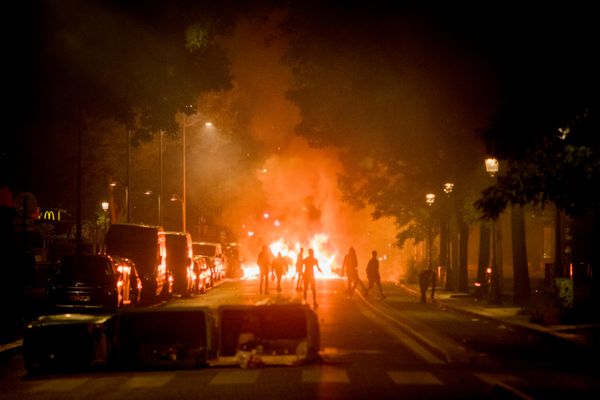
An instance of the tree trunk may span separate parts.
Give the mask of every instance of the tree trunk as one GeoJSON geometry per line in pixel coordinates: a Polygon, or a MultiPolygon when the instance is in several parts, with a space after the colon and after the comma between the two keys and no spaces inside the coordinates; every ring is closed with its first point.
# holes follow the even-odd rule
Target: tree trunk
{"type": "Polygon", "coordinates": [[[496,264],[498,272],[498,279],[499,291],[498,295],[501,302],[503,298],[504,277],[503,270],[504,265],[503,260],[503,251],[502,228],[501,217],[497,218],[495,231],[496,237],[496,264]]]}
{"type": "Polygon", "coordinates": [[[517,205],[513,205],[511,209],[512,246],[513,252],[513,269],[514,289],[513,298],[514,304],[523,306],[527,303],[530,297],[530,286],[526,248],[525,216],[522,206],[517,205]]]}
{"type": "Polygon", "coordinates": [[[469,232],[469,228],[468,224],[464,222],[461,217],[460,226],[460,236],[459,253],[460,255],[459,260],[458,283],[458,292],[468,292],[468,248],[469,232]]]}
{"type": "Polygon", "coordinates": [[[486,223],[481,223],[480,226],[479,256],[478,264],[477,277],[477,281],[483,286],[487,284],[486,279],[486,269],[488,268],[490,260],[490,226],[486,223]]]}

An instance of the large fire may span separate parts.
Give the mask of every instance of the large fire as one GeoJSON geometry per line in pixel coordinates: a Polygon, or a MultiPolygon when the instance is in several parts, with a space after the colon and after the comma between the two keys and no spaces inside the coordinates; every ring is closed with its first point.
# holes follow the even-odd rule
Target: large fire
{"type": "MultiPolygon", "coordinates": [[[[329,239],[328,235],[321,233],[314,235],[310,240],[308,245],[302,245],[298,242],[294,243],[289,242],[282,238],[280,238],[268,245],[271,252],[274,257],[280,254],[289,261],[288,269],[283,278],[293,278],[296,272],[295,261],[300,250],[300,248],[304,248],[304,257],[308,257],[308,249],[314,249],[314,255],[317,259],[322,272],[315,270],[315,277],[322,279],[332,279],[341,277],[335,271],[336,252],[328,249],[327,243],[329,239]]],[[[243,275],[243,279],[257,279],[259,275],[259,270],[258,265],[254,262],[250,262],[242,265],[243,275]]]]}

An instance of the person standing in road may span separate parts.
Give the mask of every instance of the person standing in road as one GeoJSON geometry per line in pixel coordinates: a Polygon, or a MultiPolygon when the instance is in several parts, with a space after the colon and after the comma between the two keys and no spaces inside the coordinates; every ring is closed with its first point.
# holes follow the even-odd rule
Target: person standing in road
{"type": "Polygon", "coordinates": [[[303,260],[303,267],[304,265],[303,274],[304,285],[303,296],[305,302],[306,300],[308,288],[310,286],[312,291],[314,307],[317,308],[318,306],[316,299],[316,293],[314,271],[315,266],[319,272],[323,272],[322,271],[319,266],[318,261],[314,256],[314,250],[309,248],[308,253],[309,253],[308,257],[303,260]]]}
{"type": "Polygon", "coordinates": [[[377,257],[377,253],[374,249],[372,252],[372,257],[369,261],[366,268],[367,277],[369,282],[368,287],[365,291],[365,296],[367,296],[371,288],[375,285],[377,285],[380,291],[381,299],[385,299],[386,297],[383,292],[381,285],[381,281],[379,271],[379,261],[377,257]]]}
{"type": "Polygon", "coordinates": [[[276,277],[277,286],[276,288],[277,292],[281,292],[281,281],[285,268],[286,270],[286,265],[287,261],[286,260],[281,254],[279,251],[277,257],[273,260],[272,265],[272,267],[276,277]]]}
{"type": "Polygon", "coordinates": [[[260,273],[259,277],[260,281],[259,286],[259,294],[263,294],[263,282],[264,284],[264,293],[268,294],[269,269],[271,262],[271,257],[270,252],[267,246],[263,246],[258,256],[257,263],[259,267],[259,271],[260,273]]]}
{"type": "Polygon", "coordinates": [[[303,248],[300,248],[299,252],[296,259],[296,265],[295,263],[297,279],[296,286],[296,290],[302,290],[302,282],[303,260],[303,248]]]}
{"type": "Polygon", "coordinates": [[[354,248],[350,247],[348,254],[344,258],[342,269],[342,274],[346,274],[347,278],[348,292],[348,296],[352,298],[357,285],[359,285],[362,287],[363,291],[367,290],[365,286],[360,279],[358,273],[358,263],[356,253],[354,248]]]}
{"type": "Polygon", "coordinates": [[[421,296],[420,300],[422,304],[427,302],[426,297],[427,290],[431,285],[431,299],[434,299],[435,290],[436,282],[436,275],[434,271],[428,269],[419,273],[419,279],[421,296]]]}

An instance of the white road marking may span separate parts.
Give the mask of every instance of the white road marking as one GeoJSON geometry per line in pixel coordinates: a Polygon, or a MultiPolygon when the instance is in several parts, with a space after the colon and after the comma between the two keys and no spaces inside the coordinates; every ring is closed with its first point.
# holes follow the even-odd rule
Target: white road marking
{"type": "Polygon", "coordinates": [[[67,392],[72,391],[87,382],[90,378],[65,378],[63,379],[55,379],[51,380],[38,384],[34,387],[29,390],[31,392],[67,392]]]}
{"type": "Polygon", "coordinates": [[[444,385],[436,376],[429,372],[423,371],[388,371],[387,373],[390,378],[397,384],[402,385],[444,385]]]}
{"type": "Polygon", "coordinates": [[[529,400],[534,398],[529,396],[508,384],[506,382],[518,382],[522,381],[522,379],[513,375],[507,374],[497,374],[477,373],[472,374],[480,380],[491,386],[497,386],[502,388],[512,393],[519,398],[529,400]]]}
{"type": "Polygon", "coordinates": [[[124,385],[128,389],[151,388],[155,388],[163,386],[170,382],[174,377],[175,379],[175,374],[160,374],[158,375],[151,375],[135,376],[127,381],[124,385]]]}
{"type": "MultiPolygon", "coordinates": [[[[421,337],[421,343],[411,337],[397,326],[403,326],[405,325],[392,318],[381,313],[376,314],[372,309],[367,309],[364,305],[359,303],[359,307],[358,308],[363,315],[371,320],[393,337],[397,338],[400,341],[415,355],[425,362],[431,364],[445,364],[446,362],[442,360],[432,353],[433,352],[422,343],[429,342],[427,339],[421,337]]],[[[407,326],[405,329],[409,329],[407,326]]]]}
{"type": "Polygon", "coordinates": [[[349,379],[346,371],[342,369],[326,368],[316,368],[312,369],[304,369],[302,372],[302,382],[305,383],[349,383],[349,379]]]}
{"type": "Polygon", "coordinates": [[[129,379],[124,385],[124,387],[129,388],[154,388],[161,387],[165,385],[176,376],[173,374],[162,374],[158,375],[151,375],[135,376],[129,379]]]}
{"type": "Polygon", "coordinates": [[[248,370],[228,370],[224,371],[221,371],[211,380],[210,385],[227,385],[250,384],[255,384],[259,376],[260,371],[248,370]]]}
{"type": "Polygon", "coordinates": [[[344,349],[333,347],[326,347],[319,353],[323,356],[336,356],[356,354],[373,355],[378,355],[385,353],[381,350],[373,349],[344,349]]]}

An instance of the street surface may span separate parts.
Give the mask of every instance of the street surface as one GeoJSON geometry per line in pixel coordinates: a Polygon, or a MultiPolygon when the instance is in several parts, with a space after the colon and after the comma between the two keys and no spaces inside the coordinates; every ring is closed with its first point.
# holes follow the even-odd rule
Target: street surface
{"type": "MultiPolygon", "coordinates": [[[[214,366],[196,369],[174,370],[88,372],[79,374],[59,374],[35,377],[26,375],[21,356],[3,357],[1,361],[0,399],[168,399],[340,399],[433,398],[455,399],[476,398],[597,398],[600,394],[600,378],[593,354],[580,347],[544,335],[489,319],[458,312],[432,304],[420,304],[417,297],[396,285],[383,285],[388,298],[380,300],[374,289],[367,298],[357,294],[351,299],[346,295],[344,279],[317,280],[319,306],[316,310],[320,324],[321,342],[321,362],[298,366],[277,366],[250,368],[214,366]]],[[[280,295],[271,289],[269,296],[258,294],[258,280],[226,281],[204,294],[188,299],[179,299],[160,306],[197,305],[215,308],[220,305],[263,304],[302,301],[301,293],[294,290],[293,282],[285,280],[280,295]]]]}

